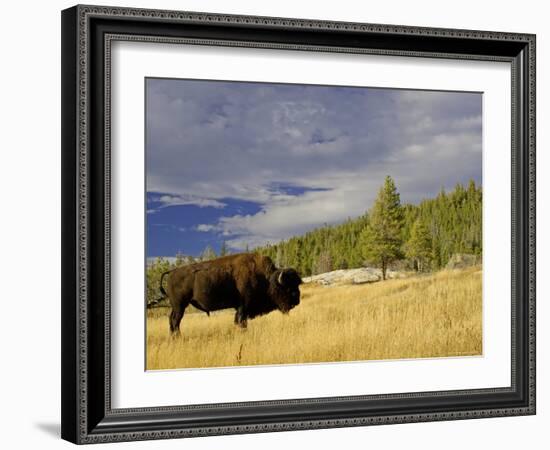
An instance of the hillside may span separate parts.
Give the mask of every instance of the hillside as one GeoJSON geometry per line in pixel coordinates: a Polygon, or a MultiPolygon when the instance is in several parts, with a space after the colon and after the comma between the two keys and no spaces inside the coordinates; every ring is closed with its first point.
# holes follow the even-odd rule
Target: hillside
{"type": "MultiPolygon", "coordinates": [[[[459,184],[450,192],[441,191],[435,198],[424,200],[417,205],[409,204],[402,205],[404,220],[401,239],[405,243],[410,239],[413,226],[417,220],[424,225],[429,235],[431,249],[428,270],[437,270],[446,266],[452,256],[456,253],[478,255],[482,255],[482,188],[471,180],[467,187],[459,184]]],[[[359,268],[366,264],[360,239],[361,234],[369,222],[369,214],[366,214],[338,225],[327,225],[278,243],[254,249],[272,258],[276,265],[295,267],[304,277],[339,269],[359,268]]],[[[404,258],[393,268],[413,269],[413,262],[404,258]]]]}
{"type": "Polygon", "coordinates": [[[182,322],[182,336],[177,339],[171,338],[168,331],[167,308],[150,309],[147,313],[147,369],[161,369],[268,364],[284,364],[457,356],[478,355],[482,353],[482,311],[481,270],[479,266],[466,269],[446,271],[400,279],[392,279],[379,283],[353,284],[334,284],[328,287],[313,282],[301,285],[301,303],[286,316],[276,311],[250,321],[247,330],[240,329],[233,324],[234,310],[222,310],[208,317],[204,314],[186,314],[182,322]]]}
{"type": "MultiPolygon", "coordinates": [[[[433,199],[424,200],[417,205],[407,204],[398,206],[402,217],[398,232],[401,249],[398,256],[388,266],[387,278],[395,278],[394,272],[412,272],[419,269],[423,272],[433,272],[449,266],[464,267],[481,263],[482,247],[482,189],[471,180],[467,188],[459,184],[449,193],[442,191],[433,199]],[[423,244],[422,263],[408,256],[407,246],[423,244]],[[457,257],[472,261],[466,264],[452,259],[457,257]]],[[[321,227],[279,243],[257,248],[253,251],[269,256],[278,267],[293,267],[305,278],[321,274],[352,269],[356,271],[349,280],[356,283],[375,281],[380,278],[380,262],[369,260],[365,255],[370,245],[363,240],[364,233],[375,219],[369,222],[369,213],[353,219],[349,219],[341,224],[321,227]]],[[[158,305],[160,276],[163,272],[178,266],[218,257],[213,249],[208,245],[199,258],[195,258],[181,254],[172,257],[147,259],[147,305],[158,305]]],[[[224,244],[222,255],[228,253],[224,244]]]]}

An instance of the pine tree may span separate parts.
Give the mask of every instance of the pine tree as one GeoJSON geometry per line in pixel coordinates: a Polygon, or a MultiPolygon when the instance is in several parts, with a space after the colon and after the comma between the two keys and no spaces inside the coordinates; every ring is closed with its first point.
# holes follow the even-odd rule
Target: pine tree
{"type": "Polygon", "coordinates": [[[184,264],[185,262],[184,258],[184,254],[180,251],[179,251],[176,253],[175,266],[179,266],[178,267],[184,264]]]}
{"type": "Polygon", "coordinates": [[[146,272],[146,295],[147,303],[148,307],[153,306],[159,299],[160,295],[160,280],[162,273],[167,271],[173,268],[169,261],[159,257],[151,264],[147,267],[146,272]]]}
{"type": "Polygon", "coordinates": [[[217,256],[215,252],[211,246],[209,245],[207,245],[207,246],[203,251],[201,255],[201,260],[206,261],[213,259],[215,259],[217,256]]]}
{"type": "Polygon", "coordinates": [[[220,252],[219,256],[221,257],[225,256],[229,254],[229,252],[227,248],[226,241],[224,240],[221,245],[220,252]]]}
{"type": "Polygon", "coordinates": [[[275,260],[275,264],[277,267],[281,267],[284,266],[283,259],[283,253],[282,246],[280,245],[278,245],[276,250],[275,257],[274,262],[275,260]]]}
{"type": "Polygon", "coordinates": [[[315,267],[315,273],[324,273],[329,272],[333,270],[333,265],[331,256],[329,252],[323,249],[319,255],[316,262],[315,267]]]}
{"type": "Polygon", "coordinates": [[[426,269],[426,265],[432,260],[432,239],[429,231],[426,225],[419,218],[413,223],[410,234],[410,237],[405,246],[406,256],[414,261],[417,271],[421,272],[426,269]]]}
{"type": "Polygon", "coordinates": [[[403,211],[400,202],[400,197],[393,180],[390,176],[387,176],[380,190],[373,206],[370,212],[368,223],[360,236],[360,243],[363,255],[367,259],[377,264],[381,267],[383,280],[385,280],[387,268],[390,263],[402,257],[401,249],[402,243],[402,229],[404,221],[403,211]]]}

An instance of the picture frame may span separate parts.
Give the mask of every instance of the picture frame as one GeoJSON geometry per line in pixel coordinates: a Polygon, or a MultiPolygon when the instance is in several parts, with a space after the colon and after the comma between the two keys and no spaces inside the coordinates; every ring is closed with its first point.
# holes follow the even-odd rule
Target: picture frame
{"type": "Polygon", "coordinates": [[[535,414],[535,35],[525,34],[280,18],[78,5],[62,12],[62,399],[62,437],[76,444],[263,432],[494,417],[535,414]],[[115,174],[111,172],[111,44],[116,41],[129,41],[176,44],[184,42],[194,45],[289,50],[445,59],[455,61],[498,61],[510,64],[511,70],[511,228],[511,385],[486,388],[303,398],[128,408],[112,408],[112,373],[111,334],[115,325],[111,321],[111,206],[110,187],[115,174]]]}

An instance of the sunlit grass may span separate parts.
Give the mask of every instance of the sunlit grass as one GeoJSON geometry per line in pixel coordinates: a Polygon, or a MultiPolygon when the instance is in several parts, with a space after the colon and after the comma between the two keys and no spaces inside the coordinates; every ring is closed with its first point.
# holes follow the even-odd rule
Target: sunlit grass
{"type": "Polygon", "coordinates": [[[286,316],[276,311],[248,322],[248,330],[238,329],[233,322],[234,310],[226,310],[207,316],[203,313],[186,311],[181,325],[181,336],[174,339],[168,335],[168,308],[149,310],[147,322],[147,369],[160,369],[210,367],[243,365],[300,363],[475,355],[482,353],[482,308],[481,269],[477,267],[465,270],[445,271],[434,274],[361,285],[322,286],[311,284],[301,285],[301,304],[286,316]]]}

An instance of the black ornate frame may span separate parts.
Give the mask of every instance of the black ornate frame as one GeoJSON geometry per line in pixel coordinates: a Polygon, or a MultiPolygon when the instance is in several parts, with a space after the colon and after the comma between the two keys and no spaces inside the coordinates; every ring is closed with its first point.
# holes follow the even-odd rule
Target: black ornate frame
{"type": "Polygon", "coordinates": [[[76,6],[62,11],[62,438],[77,443],[89,443],[352,426],[535,414],[535,35],[522,34],[244,16],[90,6],[76,6]],[[112,409],[110,398],[110,69],[110,49],[112,40],[134,40],[202,45],[235,46],[337,52],[501,61],[510,62],[512,69],[512,212],[512,386],[502,388],[379,395],[128,409],[112,409]]]}

